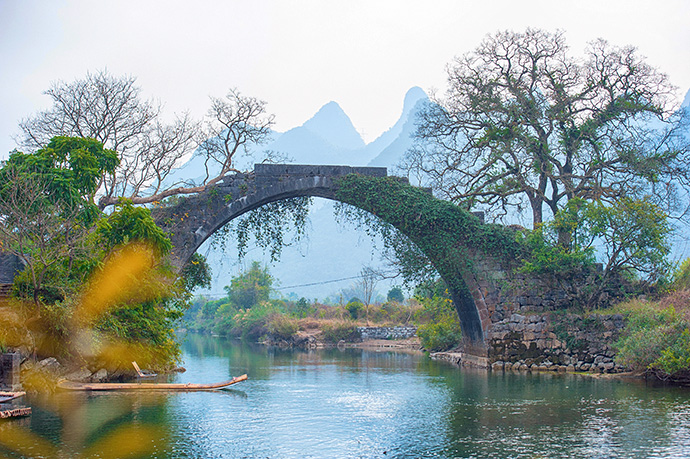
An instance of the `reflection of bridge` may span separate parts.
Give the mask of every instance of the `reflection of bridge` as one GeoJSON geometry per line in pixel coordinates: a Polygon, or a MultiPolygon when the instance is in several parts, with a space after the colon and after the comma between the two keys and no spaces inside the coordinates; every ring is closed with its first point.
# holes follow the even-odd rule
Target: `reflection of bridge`
{"type": "MultiPolygon", "coordinates": [[[[181,199],[176,206],[155,209],[153,213],[158,224],[171,235],[174,247],[173,258],[176,266],[182,267],[204,241],[234,218],[271,202],[302,196],[314,196],[343,201],[379,216],[402,232],[420,247],[427,247],[425,253],[447,284],[459,315],[466,347],[486,355],[484,339],[499,297],[496,280],[504,277],[504,270],[494,256],[482,252],[476,247],[462,246],[462,256],[452,255],[439,243],[436,248],[428,240],[445,231],[446,236],[455,226],[445,228],[437,216],[428,216],[425,211],[436,198],[427,193],[415,193],[411,204],[417,207],[413,224],[417,231],[411,231],[409,218],[383,213],[383,206],[390,205],[375,199],[346,199],[338,197],[339,181],[350,174],[377,178],[378,193],[387,193],[387,202],[410,201],[410,185],[391,187],[392,180],[399,185],[401,180],[386,179],[386,168],[337,166],[290,165],[257,164],[253,173],[227,176],[215,186],[202,193],[181,199]]],[[[463,213],[471,224],[468,231],[474,231],[483,225],[477,218],[463,213]]],[[[450,236],[460,246],[470,239],[465,233],[450,236]]],[[[447,203],[454,211],[459,212],[457,206],[447,203]]]]}

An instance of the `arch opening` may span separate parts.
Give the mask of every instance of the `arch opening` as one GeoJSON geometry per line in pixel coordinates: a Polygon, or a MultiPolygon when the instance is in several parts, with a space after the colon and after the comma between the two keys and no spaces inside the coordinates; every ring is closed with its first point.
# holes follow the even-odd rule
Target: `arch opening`
{"type": "Polygon", "coordinates": [[[157,211],[153,216],[165,230],[172,234],[174,248],[173,263],[180,269],[205,240],[229,222],[246,213],[270,203],[296,197],[319,197],[354,206],[382,220],[402,233],[424,253],[446,283],[459,316],[465,345],[472,348],[484,348],[485,331],[491,323],[483,293],[473,273],[472,259],[481,256],[481,251],[469,245],[487,235],[480,231],[481,221],[450,203],[436,199],[424,190],[413,187],[402,180],[387,176],[385,168],[359,168],[337,166],[256,165],[254,174],[239,174],[227,177],[216,187],[204,193],[187,198],[174,207],[157,211]]]}

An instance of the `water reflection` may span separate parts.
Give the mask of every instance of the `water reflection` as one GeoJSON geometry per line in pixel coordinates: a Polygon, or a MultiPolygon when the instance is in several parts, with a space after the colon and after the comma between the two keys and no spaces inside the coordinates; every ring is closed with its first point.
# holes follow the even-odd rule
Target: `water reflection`
{"type": "Polygon", "coordinates": [[[690,447],[690,397],[687,390],[646,386],[642,383],[558,374],[490,374],[479,371],[460,370],[416,355],[346,349],[294,351],[241,344],[223,339],[190,335],[184,345],[186,373],[175,377],[178,382],[215,382],[247,372],[251,378],[227,391],[151,394],[132,393],[88,394],[61,393],[46,400],[31,399],[35,408],[30,429],[65,451],[85,451],[122,427],[156,425],[161,429],[155,457],[189,457],[348,458],[561,457],[689,457],[690,447]]]}

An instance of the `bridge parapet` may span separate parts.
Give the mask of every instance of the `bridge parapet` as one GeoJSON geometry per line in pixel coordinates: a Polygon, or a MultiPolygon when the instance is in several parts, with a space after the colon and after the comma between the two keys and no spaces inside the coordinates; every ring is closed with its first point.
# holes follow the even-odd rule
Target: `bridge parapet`
{"type": "Polygon", "coordinates": [[[319,176],[331,177],[348,175],[353,173],[370,176],[379,177],[387,177],[387,169],[384,167],[358,167],[334,165],[308,165],[286,164],[255,164],[254,169],[254,173],[257,178],[264,177],[278,177],[295,179],[300,178],[319,176]]]}
{"type": "MultiPolygon", "coordinates": [[[[323,188],[328,189],[332,188],[332,179],[354,174],[376,177],[387,177],[387,169],[383,167],[360,167],[333,165],[268,164],[267,164],[255,164],[253,173],[235,173],[223,177],[217,186],[221,192],[228,192],[237,197],[236,189],[242,189],[241,195],[250,195],[258,192],[262,195],[281,194],[280,188],[285,188],[284,192],[290,193],[295,190],[288,189],[296,185],[300,187],[299,183],[318,183],[323,188]],[[270,189],[276,186],[280,189],[270,189]],[[303,182],[306,178],[310,182],[303,182]]],[[[407,182],[406,177],[397,179],[407,182]]]]}

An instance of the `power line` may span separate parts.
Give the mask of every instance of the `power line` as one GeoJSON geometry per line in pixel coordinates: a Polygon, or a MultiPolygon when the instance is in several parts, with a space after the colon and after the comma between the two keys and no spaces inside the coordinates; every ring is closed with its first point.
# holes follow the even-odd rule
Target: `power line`
{"type": "MultiPolygon", "coordinates": [[[[292,288],[304,287],[311,286],[320,285],[338,282],[346,280],[350,280],[359,279],[363,277],[362,275],[355,276],[344,278],[332,280],[323,281],[311,283],[275,288],[275,290],[280,290],[292,288]]],[[[395,271],[388,271],[386,272],[381,272],[378,274],[385,275],[398,273],[395,271]]]]}
{"type": "MultiPolygon", "coordinates": [[[[281,287],[277,287],[273,290],[282,290],[296,288],[313,286],[334,283],[349,280],[359,279],[363,276],[358,275],[344,278],[322,281],[303,284],[281,287]]],[[[210,293],[212,294],[201,295],[208,297],[222,297],[226,295],[223,293],[210,293]]],[[[389,271],[387,272],[380,273],[384,275],[396,273],[396,271],[389,271]]]]}
{"type": "Polygon", "coordinates": [[[290,286],[280,287],[275,288],[275,290],[280,290],[292,288],[304,287],[311,286],[320,285],[338,282],[348,280],[358,279],[362,277],[360,275],[344,278],[332,280],[316,282],[304,284],[290,286]]]}

